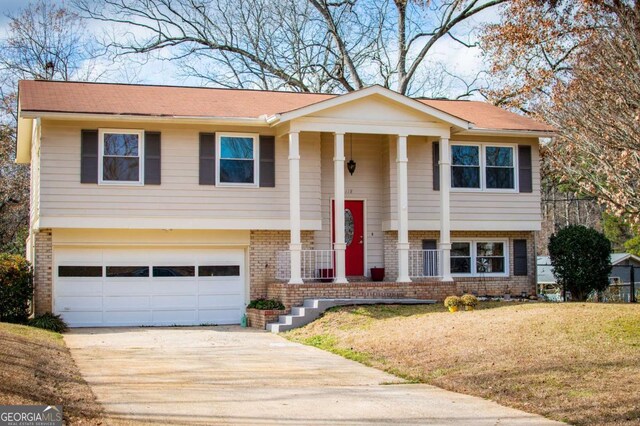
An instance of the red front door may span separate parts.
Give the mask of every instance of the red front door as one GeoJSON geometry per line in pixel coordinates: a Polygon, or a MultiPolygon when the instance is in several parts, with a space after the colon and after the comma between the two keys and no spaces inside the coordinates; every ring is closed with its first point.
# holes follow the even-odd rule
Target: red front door
{"type": "MultiPolygon", "coordinates": [[[[364,210],[363,201],[359,201],[345,200],[345,231],[346,253],[346,276],[364,276],[364,210]]],[[[335,243],[335,229],[332,229],[332,239],[335,243]]],[[[332,201],[332,211],[335,216],[334,204],[332,201]]],[[[335,219],[331,222],[335,225],[335,219]]]]}

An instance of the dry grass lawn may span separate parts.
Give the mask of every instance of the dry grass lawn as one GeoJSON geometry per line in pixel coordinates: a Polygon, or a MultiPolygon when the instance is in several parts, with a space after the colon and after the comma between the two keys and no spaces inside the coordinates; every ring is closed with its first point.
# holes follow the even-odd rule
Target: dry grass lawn
{"type": "Polygon", "coordinates": [[[324,317],[305,327],[286,333],[289,339],[322,348],[392,373],[411,381],[428,383],[450,390],[483,397],[508,406],[578,425],[640,425],[640,305],[588,304],[512,304],[482,303],[475,312],[448,313],[441,305],[421,306],[375,306],[339,308],[326,313],[324,317]]]}
{"type": "Polygon", "coordinates": [[[25,326],[0,323],[0,405],[26,404],[31,405],[62,405],[66,424],[101,425],[102,410],[86,382],[82,378],[60,334],[25,326]]]}

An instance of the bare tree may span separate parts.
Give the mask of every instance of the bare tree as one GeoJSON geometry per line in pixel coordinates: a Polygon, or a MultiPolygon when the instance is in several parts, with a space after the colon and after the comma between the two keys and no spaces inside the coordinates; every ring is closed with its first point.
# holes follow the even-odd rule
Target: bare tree
{"type": "MultiPolygon", "coordinates": [[[[508,0],[447,0],[432,2],[425,0],[283,0],[274,2],[269,0],[111,0],[96,2],[89,0],[75,0],[76,7],[87,17],[114,24],[122,29],[121,37],[112,37],[109,44],[116,54],[163,52],[165,58],[179,60],[185,72],[220,86],[271,89],[285,88],[300,91],[345,92],[376,83],[405,94],[420,94],[412,87],[417,77],[436,62],[429,55],[440,40],[448,37],[456,43],[467,46],[475,44],[466,25],[471,17],[508,0]]],[[[427,78],[416,87],[426,91],[427,78]]]]}
{"type": "Polygon", "coordinates": [[[616,216],[628,218],[631,223],[640,224],[640,6],[626,8],[623,4],[618,12],[605,18],[606,31],[602,31],[597,41],[580,55],[575,63],[571,80],[565,84],[559,84],[554,91],[555,106],[547,112],[548,120],[562,130],[560,135],[550,147],[552,169],[561,177],[562,181],[579,187],[582,192],[596,197],[616,216]]]}
{"type": "Polygon", "coordinates": [[[40,0],[35,3],[26,5],[18,14],[9,17],[8,33],[0,41],[0,251],[24,252],[24,239],[28,231],[29,209],[29,167],[15,164],[17,104],[17,82],[21,79],[55,79],[66,80],[86,77],[89,72],[85,62],[90,56],[90,42],[80,17],[66,9],[45,0],[40,0]]]}

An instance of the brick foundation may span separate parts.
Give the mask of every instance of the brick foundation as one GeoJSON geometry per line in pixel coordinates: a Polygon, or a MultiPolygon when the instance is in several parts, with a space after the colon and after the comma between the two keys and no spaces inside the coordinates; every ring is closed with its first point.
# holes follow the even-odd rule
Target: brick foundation
{"type": "Polygon", "coordinates": [[[277,322],[280,315],[283,315],[289,311],[287,310],[263,310],[255,309],[251,308],[246,310],[246,313],[248,321],[248,326],[254,328],[265,329],[267,324],[270,323],[277,322]]]}
{"type": "Polygon", "coordinates": [[[315,298],[341,298],[350,299],[375,298],[398,299],[406,298],[443,300],[446,296],[457,293],[456,283],[446,283],[432,280],[428,281],[409,283],[381,282],[352,282],[347,284],[319,283],[292,284],[278,282],[268,284],[268,298],[280,300],[288,309],[294,306],[301,306],[304,299],[315,298]]]}
{"type": "MultiPolygon", "coordinates": [[[[458,293],[469,292],[474,292],[481,295],[503,295],[507,290],[513,295],[519,295],[523,292],[530,294],[535,294],[536,284],[535,279],[536,257],[534,245],[534,232],[496,231],[454,231],[450,234],[452,239],[464,238],[475,239],[503,239],[509,241],[509,270],[512,274],[507,277],[455,277],[458,293]],[[528,276],[513,276],[513,265],[513,239],[527,239],[528,276]]],[[[394,280],[397,276],[397,231],[386,231],[384,237],[385,269],[385,280],[394,280]]],[[[433,231],[409,231],[410,249],[422,249],[422,240],[429,239],[439,240],[439,232],[433,231]]]]}
{"type": "MultiPolygon", "coordinates": [[[[281,282],[274,282],[276,251],[288,249],[289,235],[288,231],[252,231],[250,252],[251,260],[251,299],[262,297],[279,300],[288,308],[301,304],[304,299],[316,297],[327,298],[409,298],[442,300],[447,296],[453,294],[474,293],[480,295],[502,296],[507,290],[513,295],[520,295],[523,291],[530,295],[535,294],[535,271],[534,232],[497,231],[493,232],[465,231],[452,232],[452,238],[487,239],[503,239],[509,242],[509,258],[511,275],[506,277],[455,277],[453,283],[444,283],[434,278],[414,279],[412,283],[398,283],[392,282],[397,276],[397,231],[388,231],[384,233],[384,252],[385,282],[373,282],[363,281],[340,284],[313,282],[300,285],[291,285],[281,282]],[[527,239],[528,263],[528,276],[513,276],[513,239],[527,239]]],[[[435,231],[409,231],[410,249],[422,249],[422,239],[438,239],[439,233],[435,231]]],[[[313,232],[304,231],[302,235],[304,248],[313,248],[313,232]]]]}
{"type": "Polygon", "coordinates": [[[34,257],[33,261],[34,275],[34,293],[35,313],[40,314],[52,311],[52,270],[53,266],[52,245],[52,234],[51,230],[43,230],[33,235],[34,241],[34,257]]]}
{"type": "MultiPolygon", "coordinates": [[[[267,283],[275,279],[276,273],[276,252],[281,251],[288,250],[290,241],[290,231],[264,230],[251,230],[250,235],[249,262],[250,264],[250,296],[251,300],[267,297],[267,283]]],[[[303,249],[313,249],[314,231],[302,231],[301,234],[303,249]]]]}

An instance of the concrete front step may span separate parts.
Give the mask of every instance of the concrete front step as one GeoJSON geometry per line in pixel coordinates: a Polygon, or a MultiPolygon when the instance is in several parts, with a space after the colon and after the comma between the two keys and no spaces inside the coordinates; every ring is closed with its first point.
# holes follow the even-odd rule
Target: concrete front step
{"type": "Polygon", "coordinates": [[[289,330],[306,325],[321,316],[323,312],[332,307],[338,306],[361,305],[390,304],[435,304],[436,300],[404,299],[305,299],[302,307],[293,307],[290,314],[286,315],[280,315],[278,322],[267,324],[266,329],[271,332],[277,333],[289,330]]]}

